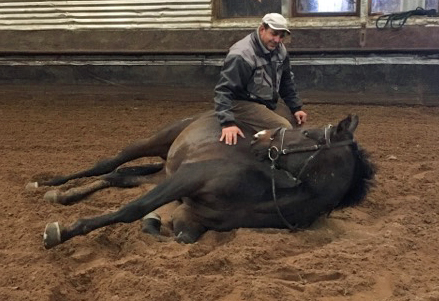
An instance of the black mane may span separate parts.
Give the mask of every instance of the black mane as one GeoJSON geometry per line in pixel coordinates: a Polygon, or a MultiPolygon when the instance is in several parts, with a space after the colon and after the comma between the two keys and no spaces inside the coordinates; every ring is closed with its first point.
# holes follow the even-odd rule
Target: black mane
{"type": "Polygon", "coordinates": [[[356,161],[354,175],[349,189],[346,193],[344,197],[334,209],[339,209],[343,208],[357,205],[361,203],[364,199],[370,189],[375,185],[374,178],[377,169],[375,163],[374,165],[370,159],[370,155],[355,142],[352,146],[357,159],[356,161]]]}

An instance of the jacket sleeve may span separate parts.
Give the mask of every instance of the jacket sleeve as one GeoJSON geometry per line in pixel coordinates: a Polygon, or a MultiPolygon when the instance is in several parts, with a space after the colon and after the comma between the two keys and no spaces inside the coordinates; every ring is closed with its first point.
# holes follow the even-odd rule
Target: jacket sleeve
{"type": "Polygon", "coordinates": [[[214,100],[215,106],[215,112],[222,127],[233,125],[235,124],[235,119],[233,113],[230,111],[232,107],[232,101],[238,99],[245,99],[248,97],[247,86],[249,80],[252,74],[252,70],[249,64],[239,55],[229,55],[226,58],[220,74],[220,78],[214,90],[215,94],[214,100]]]}
{"type": "Polygon", "coordinates": [[[287,56],[283,64],[283,70],[279,88],[279,94],[289,108],[293,114],[298,111],[300,111],[303,104],[302,100],[300,99],[296,90],[296,86],[294,80],[294,75],[291,70],[289,57],[287,56]]]}

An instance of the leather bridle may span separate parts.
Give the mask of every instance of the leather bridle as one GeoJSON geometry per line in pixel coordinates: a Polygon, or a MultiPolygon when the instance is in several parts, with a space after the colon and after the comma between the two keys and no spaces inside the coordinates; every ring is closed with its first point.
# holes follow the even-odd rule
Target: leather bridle
{"type": "Polygon", "coordinates": [[[332,143],[330,137],[331,130],[333,126],[329,124],[324,129],[324,144],[314,139],[316,143],[310,146],[290,148],[284,148],[284,143],[286,128],[282,128],[274,133],[270,138],[271,141],[274,141],[276,135],[280,132],[281,140],[280,148],[273,145],[268,148],[268,156],[271,161],[272,193],[278,214],[285,226],[292,231],[296,231],[298,228],[298,224],[292,225],[286,219],[280,209],[278,202],[277,202],[274,172],[277,162],[281,156],[298,153],[313,152],[305,161],[298,174],[294,176],[288,171],[284,170],[295,183],[293,187],[299,186],[302,182],[300,179],[307,166],[322,150],[350,145],[356,142],[352,139],[332,143]]]}

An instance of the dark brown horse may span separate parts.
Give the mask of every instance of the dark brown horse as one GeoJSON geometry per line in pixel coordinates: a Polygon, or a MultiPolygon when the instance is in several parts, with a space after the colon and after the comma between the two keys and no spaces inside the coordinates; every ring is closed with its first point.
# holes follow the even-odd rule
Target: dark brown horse
{"type": "Polygon", "coordinates": [[[159,217],[150,214],[159,207],[178,199],[181,203],[173,213],[172,228],[177,240],[186,243],[193,243],[208,230],[225,231],[242,227],[261,228],[265,227],[298,229],[307,227],[321,215],[328,214],[335,209],[356,205],[364,199],[376,171],[365,152],[354,140],[353,134],[358,124],[358,116],[349,116],[334,127],[302,129],[275,129],[263,131],[256,134],[242,125],[246,138],[240,139],[238,145],[230,146],[218,141],[220,128],[213,113],[209,112],[198,117],[183,120],[161,130],[151,137],[130,145],[113,157],[99,162],[90,169],[72,175],[38,183],[31,183],[31,186],[59,185],[76,178],[103,175],[99,180],[91,184],[64,192],[51,191],[46,194],[46,199],[64,204],[70,204],[99,189],[112,186],[129,187],[139,185],[150,174],[165,168],[166,179],[146,194],[122,207],[118,211],[101,216],[79,220],[69,227],[63,227],[57,222],[47,224],[44,234],[44,244],[46,248],[51,248],[78,235],[84,235],[96,229],[116,223],[130,223],[148,216],[144,221],[145,232],[158,234],[159,217]],[[160,156],[166,163],[140,167],[117,168],[124,163],[141,157],[160,156]]]}

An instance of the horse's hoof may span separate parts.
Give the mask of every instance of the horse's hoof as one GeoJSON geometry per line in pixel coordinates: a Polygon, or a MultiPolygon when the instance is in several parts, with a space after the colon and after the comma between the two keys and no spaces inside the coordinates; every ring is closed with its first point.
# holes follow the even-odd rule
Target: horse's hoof
{"type": "Polygon", "coordinates": [[[159,215],[153,212],[148,214],[142,218],[142,232],[147,233],[153,235],[160,235],[161,219],[159,215]]]}
{"type": "Polygon", "coordinates": [[[55,223],[50,223],[46,225],[45,230],[43,236],[43,240],[44,246],[46,249],[50,249],[61,243],[61,228],[58,222],[53,222],[55,223]]]}
{"type": "Polygon", "coordinates": [[[60,199],[61,193],[61,192],[57,190],[52,190],[45,193],[44,198],[45,200],[51,203],[60,203],[61,201],[61,197],[60,199]]]}
{"type": "Polygon", "coordinates": [[[189,244],[193,244],[198,240],[187,233],[181,232],[175,237],[175,241],[179,242],[177,243],[189,244]]]}
{"type": "Polygon", "coordinates": [[[39,187],[38,182],[30,182],[26,184],[25,189],[26,190],[33,190],[39,187]]]}

